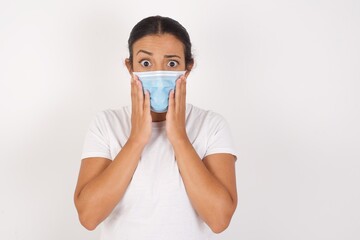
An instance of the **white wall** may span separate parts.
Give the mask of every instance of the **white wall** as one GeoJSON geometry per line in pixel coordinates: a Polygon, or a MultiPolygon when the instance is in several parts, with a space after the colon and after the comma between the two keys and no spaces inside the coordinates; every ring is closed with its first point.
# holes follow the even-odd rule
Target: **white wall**
{"type": "Polygon", "coordinates": [[[240,155],[237,164],[237,179],[239,199],[238,208],[230,226],[218,239],[275,240],[360,239],[360,156],[359,152],[360,114],[360,2],[347,0],[268,1],[264,0],[212,1],[109,1],[63,0],[50,1],[0,0],[0,108],[1,112],[0,137],[0,238],[6,240],[18,239],[31,240],[98,239],[99,231],[89,232],[79,224],[72,198],[79,168],[82,145],[89,122],[98,111],[130,104],[129,77],[122,60],[127,56],[127,39],[133,25],[144,17],[157,14],[173,17],[187,28],[192,38],[197,65],[189,79],[188,90],[188,101],[206,109],[211,109],[224,115],[230,124],[240,155]]]}

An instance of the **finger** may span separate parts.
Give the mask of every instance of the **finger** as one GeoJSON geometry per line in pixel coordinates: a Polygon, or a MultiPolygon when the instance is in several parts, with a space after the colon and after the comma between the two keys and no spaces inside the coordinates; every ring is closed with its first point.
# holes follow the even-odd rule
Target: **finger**
{"type": "Polygon", "coordinates": [[[175,98],[175,109],[174,107],[175,112],[179,112],[179,108],[181,101],[181,93],[182,89],[181,88],[182,86],[181,81],[182,83],[182,78],[180,78],[176,81],[175,98]]]}
{"type": "Polygon", "coordinates": [[[137,91],[136,96],[139,109],[143,110],[144,95],[141,82],[140,80],[136,80],[136,85],[137,91]]]}
{"type": "Polygon", "coordinates": [[[174,95],[175,95],[175,91],[173,90],[171,90],[169,94],[169,105],[168,112],[170,112],[170,113],[174,111],[175,104],[174,100],[175,102],[174,95]]]}
{"type": "Polygon", "coordinates": [[[146,90],[145,92],[144,101],[144,112],[146,113],[150,113],[150,95],[149,91],[146,90]]]}
{"type": "Polygon", "coordinates": [[[131,84],[131,95],[132,111],[135,113],[137,109],[137,108],[136,105],[137,107],[136,91],[137,93],[136,89],[136,85],[134,80],[132,77],[131,84]]]}
{"type": "Polygon", "coordinates": [[[182,83],[181,92],[181,98],[180,107],[181,111],[185,111],[186,105],[186,86],[187,84],[185,75],[184,77],[183,75],[182,80],[181,85],[182,83]]]}
{"type": "MultiPolygon", "coordinates": [[[[144,109],[143,108],[142,103],[139,107],[140,102],[139,101],[139,89],[138,82],[140,82],[138,78],[138,76],[134,75],[133,78],[133,100],[132,98],[133,105],[133,109],[134,113],[138,114],[140,110],[144,109]]],[[[142,95],[142,88],[140,92],[142,95]]]]}

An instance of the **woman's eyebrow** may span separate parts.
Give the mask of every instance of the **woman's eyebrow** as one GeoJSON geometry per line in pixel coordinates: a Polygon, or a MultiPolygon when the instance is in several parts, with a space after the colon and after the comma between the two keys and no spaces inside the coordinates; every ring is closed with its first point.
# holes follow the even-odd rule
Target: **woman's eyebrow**
{"type": "Polygon", "coordinates": [[[141,52],[142,52],[151,56],[153,55],[153,53],[143,50],[139,50],[136,55],[137,55],[141,52]]]}
{"type": "Polygon", "coordinates": [[[181,59],[181,57],[177,55],[164,55],[165,58],[172,58],[176,57],[181,59]]]}

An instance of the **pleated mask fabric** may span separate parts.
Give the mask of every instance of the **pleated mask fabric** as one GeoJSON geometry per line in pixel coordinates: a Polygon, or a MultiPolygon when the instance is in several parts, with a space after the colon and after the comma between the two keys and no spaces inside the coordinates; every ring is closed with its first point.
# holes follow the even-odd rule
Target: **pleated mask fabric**
{"type": "Polygon", "coordinates": [[[142,84],[144,93],[147,91],[150,93],[150,104],[152,112],[162,113],[167,111],[168,109],[169,98],[169,94],[171,90],[175,89],[175,84],[177,79],[181,77],[187,71],[147,71],[145,72],[134,72],[132,73],[138,77],[142,84]]]}

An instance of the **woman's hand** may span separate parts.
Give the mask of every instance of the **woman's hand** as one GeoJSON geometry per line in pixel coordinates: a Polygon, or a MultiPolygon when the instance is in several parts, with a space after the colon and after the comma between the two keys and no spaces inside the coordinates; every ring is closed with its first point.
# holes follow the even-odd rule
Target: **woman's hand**
{"type": "Polygon", "coordinates": [[[142,85],[137,76],[134,75],[131,81],[131,98],[132,102],[131,129],[129,140],[140,144],[145,146],[149,140],[151,135],[151,131],[152,125],[151,127],[152,120],[150,110],[150,99],[149,92],[145,90],[145,97],[143,93],[142,85]]]}
{"type": "Polygon", "coordinates": [[[168,111],[166,115],[166,129],[167,135],[169,140],[173,146],[180,141],[188,140],[188,136],[187,136],[185,124],[186,110],[186,76],[181,76],[176,82],[176,91],[172,90],[169,95],[169,104],[168,111]]]}

